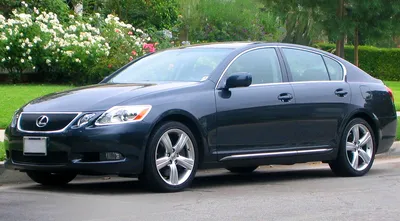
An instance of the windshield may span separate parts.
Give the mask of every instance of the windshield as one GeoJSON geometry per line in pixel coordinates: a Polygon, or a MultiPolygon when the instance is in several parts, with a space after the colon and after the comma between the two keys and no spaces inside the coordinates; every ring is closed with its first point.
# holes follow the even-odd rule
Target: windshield
{"type": "Polygon", "coordinates": [[[108,81],[110,83],[132,83],[146,81],[205,81],[208,77],[217,66],[233,49],[225,48],[188,48],[184,49],[175,49],[159,52],[141,59],[130,65],[108,81]]]}

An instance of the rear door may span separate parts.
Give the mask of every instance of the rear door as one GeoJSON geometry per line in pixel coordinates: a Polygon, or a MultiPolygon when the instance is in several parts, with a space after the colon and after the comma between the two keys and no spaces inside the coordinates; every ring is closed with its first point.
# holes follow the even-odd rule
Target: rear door
{"type": "Polygon", "coordinates": [[[297,122],[297,127],[295,141],[297,147],[301,149],[307,148],[308,149],[332,148],[337,146],[339,134],[339,128],[347,111],[350,100],[350,89],[348,84],[344,79],[344,69],[342,65],[332,57],[327,56],[301,49],[283,47],[281,50],[289,73],[289,77],[296,97],[296,113],[294,116],[297,122]]]}

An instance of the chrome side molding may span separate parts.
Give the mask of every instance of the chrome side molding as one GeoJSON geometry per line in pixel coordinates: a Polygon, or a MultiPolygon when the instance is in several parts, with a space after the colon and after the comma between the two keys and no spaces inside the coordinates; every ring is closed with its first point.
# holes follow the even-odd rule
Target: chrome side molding
{"type": "Polygon", "coordinates": [[[291,151],[271,152],[263,153],[249,154],[245,154],[233,155],[227,156],[221,159],[220,161],[225,161],[239,159],[249,159],[257,157],[263,157],[278,156],[282,156],[300,154],[307,154],[324,152],[328,152],[334,149],[332,148],[325,148],[321,149],[303,150],[295,151],[291,151]]]}

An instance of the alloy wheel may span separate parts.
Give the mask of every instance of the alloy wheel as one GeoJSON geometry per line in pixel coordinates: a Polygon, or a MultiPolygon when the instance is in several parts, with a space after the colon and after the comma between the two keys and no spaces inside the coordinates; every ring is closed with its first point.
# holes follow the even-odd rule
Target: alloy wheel
{"type": "Polygon", "coordinates": [[[181,184],[185,182],[190,176],[194,167],[195,161],[195,150],[192,142],[189,136],[183,131],[179,129],[170,129],[163,134],[159,140],[157,144],[155,158],[156,166],[158,173],[163,180],[170,185],[176,186],[181,184]]]}
{"type": "Polygon", "coordinates": [[[350,130],[347,135],[346,142],[346,153],[347,159],[350,164],[352,168],[358,171],[361,171],[368,167],[371,161],[373,154],[373,146],[374,146],[372,137],[371,132],[365,125],[361,124],[355,124],[350,130]]]}

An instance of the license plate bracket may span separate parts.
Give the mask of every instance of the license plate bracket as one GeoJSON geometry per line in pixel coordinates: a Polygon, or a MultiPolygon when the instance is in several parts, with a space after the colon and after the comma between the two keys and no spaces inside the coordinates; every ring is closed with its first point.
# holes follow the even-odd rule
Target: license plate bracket
{"type": "Polygon", "coordinates": [[[47,156],[48,137],[24,137],[23,140],[23,153],[24,155],[37,156],[47,156]]]}

